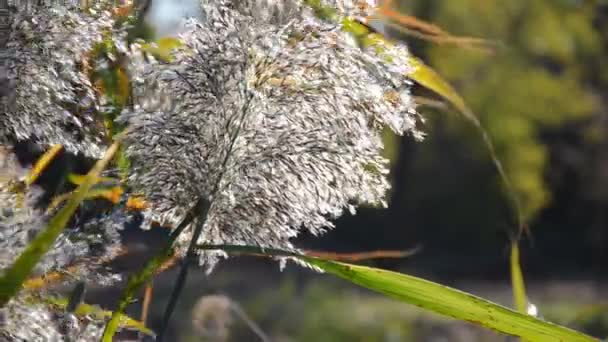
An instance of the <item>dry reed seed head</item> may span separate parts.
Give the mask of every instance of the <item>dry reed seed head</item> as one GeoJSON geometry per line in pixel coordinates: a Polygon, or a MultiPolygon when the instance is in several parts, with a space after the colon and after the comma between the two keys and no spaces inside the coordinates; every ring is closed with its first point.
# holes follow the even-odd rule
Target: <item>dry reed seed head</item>
{"type": "Polygon", "coordinates": [[[23,140],[31,140],[43,146],[62,144],[71,153],[81,153],[93,157],[100,157],[104,149],[104,130],[103,123],[98,116],[99,98],[91,81],[87,63],[94,43],[101,42],[103,33],[110,31],[113,21],[108,11],[97,11],[94,15],[59,6],[47,7],[43,6],[19,11],[13,15],[13,22],[4,54],[6,58],[7,83],[12,86],[0,99],[0,140],[6,141],[23,140]]]}
{"type": "Polygon", "coordinates": [[[23,193],[14,187],[18,183],[17,172],[19,165],[14,155],[10,154],[6,157],[5,162],[0,162],[0,175],[4,175],[0,180],[0,271],[11,265],[14,260],[25,248],[43,226],[45,220],[41,211],[35,208],[35,204],[42,194],[42,190],[35,186],[30,187],[29,191],[23,193]]]}
{"type": "Polygon", "coordinates": [[[10,186],[10,183],[15,180],[19,180],[26,175],[25,169],[21,166],[16,155],[13,151],[11,147],[7,145],[0,145],[0,189],[10,186]]]}
{"type": "Polygon", "coordinates": [[[0,310],[0,340],[7,341],[64,341],[85,342],[98,341],[103,333],[103,322],[91,319],[89,317],[79,318],[69,313],[59,313],[47,305],[41,304],[34,304],[29,300],[25,300],[21,298],[13,298],[6,307],[0,310]]]}
{"type": "MultiPolygon", "coordinates": [[[[296,17],[301,17],[309,16],[310,6],[306,5],[304,1],[300,0],[230,0],[224,2],[229,6],[246,15],[253,17],[257,20],[277,24],[284,24],[296,17]]],[[[335,9],[340,15],[356,17],[366,17],[372,15],[377,7],[378,1],[374,0],[322,0],[318,3],[328,8],[335,9]]],[[[217,3],[220,1],[206,1],[211,3],[215,2],[217,3]]]]}
{"type": "Polygon", "coordinates": [[[196,303],[191,315],[193,329],[199,336],[216,341],[224,341],[228,339],[230,334],[230,326],[234,321],[232,309],[233,304],[230,298],[223,295],[209,295],[201,297],[196,303]]]}
{"type": "Polygon", "coordinates": [[[20,299],[14,297],[2,311],[3,321],[0,329],[7,337],[9,341],[59,341],[63,340],[63,336],[53,322],[54,314],[43,305],[31,305],[20,299]]]}
{"type": "MultiPolygon", "coordinates": [[[[116,254],[120,248],[120,240],[116,226],[110,217],[106,218],[89,220],[85,225],[67,228],[58,238],[54,244],[35,267],[32,276],[38,276],[53,271],[62,270],[69,266],[78,264],[80,266],[70,271],[69,279],[84,279],[90,281],[110,283],[115,276],[103,271],[96,260],[107,259],[116,254]]],[[[0,200],[3,204],[0,208],[0,271],[8,268],[25,249],[46,226],[50,217],[42,211],[27,204],[20,204],[21,200],[13,193],[0,192],[0,200]]]]}
{"type": "MultiPolygon", "coordinates": [[[[386,180],[387,162],[382,156],[381,129],[388,127],[398,134],[408,133],[417,134],[416,125],[417,118],[409,94],[407,48],[400,46],[391,48],[392,59],[359,48],[341,27],[321,21],[299,1],[288,19],[279,23],[262,19],[231,1],[205,1],[202,5],[205,14],[203,23],[190,23],[190,30],[181,37],[186,46],[176,53],[173,63],[149,67],[140,78],[144,89],[154,86],[165,96],[174,100],[170,106],[160,108],[141,105],[122,116],[130,125],[127,141],[127,153],[132,163],[130,186],[144,194],[151,204],[149,217],[164,224],[176,225],[200,196],[212,203],[200,243],[221,244],[243,244],[289,249],[293,248],[289,241],[303,229],[319,235],[332,226],[331,220],[341,215],[344,209],[354,212],[356,205],[363,203],[382,203],[389,185],[386,180]]],[[[180,239],[185,244],[191,237],[191,228],[180,239]]]]}

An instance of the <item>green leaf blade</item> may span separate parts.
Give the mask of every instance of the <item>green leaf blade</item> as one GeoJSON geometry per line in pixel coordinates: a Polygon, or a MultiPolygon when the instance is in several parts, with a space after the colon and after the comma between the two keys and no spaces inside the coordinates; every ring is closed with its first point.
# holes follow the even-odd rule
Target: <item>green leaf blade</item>
{"type": "Polygon", "coordinates": [[[53,245],[58,237],[64,229],[81,202],[85,200],[88,193],[91,188],[95,183],[101,172],[108,164],[118,149],[120,141],[116,141],[105,153],[104,158],[97,162],[91,171],[88,173],[83,182],[74,192],[66,204],[56,215],[52,217],[45,229],[41,231],[19,256],[10,268],[4,271],[0,280],[0,307],[4,307],[9,301],[14,296],[18,293],[24,282],[29,276],[36,265],[46,253],[53,245]]]}
{"type": "Polygon", "coordinates": [[[311,258],[302,258],[307,262],[331,274],[338,276],[358,285],[433,312],[486,327],[499,332],[539,342],[569,341],[567,342],[599,341],[594,338],[567,328],[537,319],[531,316],[520,313],[473,295],[416,277],[384,270],[311,258]]]}
{"type": "Polygon", "coordinates": [[[165,248],[159,252],[156,256],[152,258],[140,272],[131,276],[128,281],[127,285],[121,296],[118,308],[110,314],[110,318],[104,330],[102,338],[102,342],[112,342],[115,334],[123,322],[125,315],[124,313],[127,307],[135,298],[136,293],[138,289],[151,280],[155,273],[162,265],[166,261],[170,259],[173,254],[173,248],[165,248]]]}
{"type": "Polygon", "coordinates": [[[520,264],[520,254],[518,245],[516,240],[512,242],[510,258],[511,277],[513,296],[515,306],[518,312],[527,313],[527,299],[524,279],[520,264]]]}
{"type": "Polygon", "coordinates": [[[517,312],[505,307],[474,295],[417,277],[386,270],[326,260],[276,249],[251,246],[227,245],[198,245],[198,250],[222,250],[231,254],[257,255],[291,257],[297,258],[328,273],[342,278],[360,286],[432,312],[485,327],[501,333],[517,336],[530,341],[541,342],[583,342],[600,341],[595,338],[559,325],[544,321],[529,315],[517,312]]]}

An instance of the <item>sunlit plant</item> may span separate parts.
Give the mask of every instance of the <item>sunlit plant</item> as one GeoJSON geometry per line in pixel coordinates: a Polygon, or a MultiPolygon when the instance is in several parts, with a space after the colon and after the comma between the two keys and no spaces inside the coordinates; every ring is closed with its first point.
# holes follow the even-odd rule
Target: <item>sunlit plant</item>
{"type": "Polygon", "coordinates": [[[519,336],[542,336],[547,333],[587,340],[586,336],[546,323],[461,292],[409,276],[338,263],[306,255],[290,242],[303,230],[318,236],[334,226],[331,221],[363,204],[386,205],[388,162],[382,155],[384,131],[421,138],[417,127],[420,120],[409,92],[412,79],[425,84],[436,84],[420,76],[425,66],[411,57],[405,44],[388,41],[363,23],[374,13],[374,2],[349,0],[216,0],[200,2],[201,15],[184,23],[183,32],[176,38],[147,42],[137,37],[138,11],[129,6],[117,8],[104,2],[82,9],[75,7],[16,9],[8,44],[8,73],[1,82],[9,84],[0,101],[0,141],[7,144],[26,140],[44,149],[61,144],[69,153],[99,160],[86,176],[69,178],[77,186],[72,193],[60,194],[48,209],[41,206],[36,185],[0,164],[7,177],[0,178],[0,266],[4,270],[0,283],[0,302],[6,318],[0,336],[10,339],[111,340],[119,325],[151,334],[143,325],[122,315],[137,289],[151,279],[172,256],[183,260],[158,339],[162,339],[186,279],[189,263],[194,260],[210,268],[231,251],[268,253],[283,260],[292,259],[413,304],[519,336]],[[111,283],[121,278],[100,266],[121,252],[118,231],[131,219],[125,207],[143,211],[145,228],[157,223],[172,230],[168,245],[139,272],[131,276],[117,310],[113,313],[83,305],[84,282],[111,283]],[[62,283],[75,286],[68,299],[49,299],[34,292],[36,277],[59,271],[71,274],[62,283]],[[94,214],[78,208],[82,200],[102,197],[111,204],[94,214]]]}

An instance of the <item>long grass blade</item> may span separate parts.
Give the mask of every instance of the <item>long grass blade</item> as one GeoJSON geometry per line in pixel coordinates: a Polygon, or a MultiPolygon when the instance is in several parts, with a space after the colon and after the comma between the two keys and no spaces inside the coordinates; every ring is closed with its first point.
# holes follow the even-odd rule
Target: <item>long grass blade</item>
{"type": "Polygon", "coordinates": [[[110,319],[105,327],[101,342],[112,342],[114,335],[120,326],[127,306],[132,302],[138,289],[151,280],[157,269],[173,256],[173,250],[170,244],[148,262],[143,270],[129,278],[127,285],[119,302],[118,308],[110,315],[110,319]]]}
{"type": "Polygon", "coordinates": [[[338,262],[301,255],[292,252],[248,246],[218,245],[220,246],[199,245],[198,249],[205,250],[220,249],[229,253],[261,255],[295,257],[321,269],[326,272],[347,280],[353,283],[409,304],[417,306],[432,312],[485,327],[506,334],[519,337],[538,342],[552,342],[563,341],[576,342],[599,341],[597,339],[562,326],[556,325],[516,311],[468,293],[416,277],[385,270],[338,262]]]}
{"type": "Polygon", "coordinates": [[[327,272],[338,276],[358,285],[436,313],[486,327],[499,332],[523,338],[530,341],[543,342],[550,342],[567,341],[571,342],[598,341],[594,338],[564,327],[547,322],[528,315],[517,312],[474,295],[419,278],[384,270],[317,259],[304,258],[307,262],[327,272]]]}
{"type": "Polygon", "coordinates": [[[53,245],[82,201],[86,198],[87,194],[95,182],[100,173],[104,170],[118,149],[120,142],[119,138],[115,143],[109,147],[102,159],[98,161],[88,174],[86,179],[75,191],[66,204],[49,222],[46,228],[34,238],[13,264],[12,266],[5,270],[0,279],[0,307],[4,307],[13,296],[21,289],[24,282],[29,276],[36,265],[42,257],[53,245]]]}
{"type": "Polygon", "coordinates": [[[525,285],[523,275],[520,264],[520,254],[518,245],[517,241],[513,241],[511,246],[510,261],[511,278],[512,286],[513,296],[515,307],[519,312],[526,313],[527,311],[527,299],[525,285]]]}
{"type": "Polygon", "coordinates": [[[143,269],[137,273],[130,276],[126,287],[122,293],[118,308],[113,312],[111,317],[104,330],[102,338],[102,342],[113,342],[113,337],[120,325],[121,318],[129,304],[134,300],[136,293],[144,284],[149,283],[153,276],[166,267],[170,267],[175,262],[173,244],[186,227],[196,218],[196,214],[200,212],[200,208],[206,201],[197,201],[187,213],[186,216],[170,235],[169,240],[166,244],[154,257],[147,261],[143,269]]]}
{"type": "MultiPolygon", "coordinates": [[[[523,274],[520,264],[520,255],[519,248],[517,240],[513,240],[511,244],[510,263],[511,278],[513,297],[514,302],[516,310],[521,313],[528,314],[528,304],[523,274]]],[[[530,340],[521,338],[521,342],[531,342],[530,340]]]]}
{"type": "Polygon", "coordinates": [[[456,90],[436,72],[422,61],[415,57],[411,57],[410,62],[414,68],[414,72],[409,76],[415,81],[426,88],[433,91],[447,100],[461,113],[466,120],[473,124],[481,136],[487,149],[491,159],[500,177],[515,212],[517,225],[519,230],[517,235],[520,235],[527,229],[521,207],[520,201],[508,176],[497,154],[491,138],[477,117],[456,90]]]}

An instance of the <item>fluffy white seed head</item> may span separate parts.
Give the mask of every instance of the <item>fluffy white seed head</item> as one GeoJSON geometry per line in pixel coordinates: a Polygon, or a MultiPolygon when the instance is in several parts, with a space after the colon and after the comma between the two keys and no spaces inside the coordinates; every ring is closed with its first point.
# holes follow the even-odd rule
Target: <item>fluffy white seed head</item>
{"type": "MultiPolygon", "coordinates": [[[[284,18],[257,11],[252,2],[206,1],[202,4],[206,21],[190,24],[188,32],[181,36],[185,46],[175,57],[173,63],[154,66],[145,71],[138,87],[159,89],[158,97],[173,99],[171,105],[163,107],[144,105],[122,116],[130,124],[127,153],[132,162],[131,186],[145,195],[152,205],[150,217],[162,223],[176,225],[199,197],[212,203],[200,243],[223,244],[244,244],[291,249],[290,239],[303,230],[319,235],[332,226],[331,220],[362,203],[381,204],[389,185],[386,180],[387,162],[381,155],[382,146],[381,131],[385,126],[399,134],[416,132],[416,116],[409,95],[407,51],[403,46],[387,47],[387,53],[393,56],[390,60],[354,45],[350,36],[339,27],[320,21],[299,1],[288,1],[281,7],[284,18]]],[[[187,232],[182,237],[183,243],[192,237],[187,232]]]]}
{"type": "Polygon", "coordinates": [[[3,52],[4,59],[4,73],[2,83],[7,86],[0,96],[0,141],[31,140],[45,147],[56,144],[62,144],[71,153],[82,153],[88,156],[99,157],[104,149],[104,134],[103,123],[97,115],[99,100],[86,69],[85,64],[94,44],[102,40],[102,34],[111,28],[112,22],[109,12],[101,12],[93,16],[84,14],[75,9],[58,6],[23,9],[14,14],[10,35],[3,52]]]}

